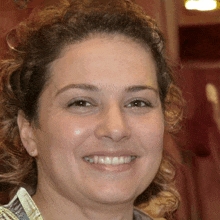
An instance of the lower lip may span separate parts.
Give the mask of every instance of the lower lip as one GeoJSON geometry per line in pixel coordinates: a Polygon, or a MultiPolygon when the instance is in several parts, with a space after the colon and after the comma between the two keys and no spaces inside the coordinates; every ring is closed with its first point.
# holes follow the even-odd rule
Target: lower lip
{"type": "Polygon", "coordinates": [[[85,160],[83,161],[92,168],[96,170],[100,171],[104,172],[102,171],[115,172],[124,172],[130,169],[135,165],[137,158],[135,159],[129,163],[117,165],[111,165],[99,164],[91,163],[85,160]]]}

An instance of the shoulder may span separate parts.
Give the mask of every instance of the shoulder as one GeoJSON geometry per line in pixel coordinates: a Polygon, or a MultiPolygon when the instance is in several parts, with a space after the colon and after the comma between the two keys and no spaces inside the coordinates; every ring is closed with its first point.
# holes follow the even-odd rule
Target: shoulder
{"type": "Polygon", "coordinates": [[[23,219],[22,216],[25,216],[25,212],[21,204],[17,194],[16,194],[12,200],[7,204],[3,206],[0,207],[0,219],[8,220],[11,219],[19,220],[20,218],[23,219]]]}
{"type": "Polygon", "coordinates": [[[134,210],[134,220],[167,220],[164,218],[152,218],[146,214],[146,213],[139,209],[135,207],[134,210]]]}
{"type": "Polygon", "coordinates": [[[0,207],[0,219],[5,220],[12,220],[10,219],[17,220],[30,220],[28,219],[37,220],[43,220],[38,209],[31,198],[27,191],[23,188],[20,188],[14,197],[9,203],[5,205],[0,207]]]}
{"type": "Polygon", "coordinates": [[[145,213],[139,209],[136,208],[135,207],[133,212],[134,214],[134,220],[154,220],[150,217],[145,213]]]}
{"type": "Polygon", "coordinates": [[[19,220],[19,218],[12,212],[8,209],[2,206],[0,208],[0,219],[5,220],[9,220],[13,219],[14,220],[19,220]]]}

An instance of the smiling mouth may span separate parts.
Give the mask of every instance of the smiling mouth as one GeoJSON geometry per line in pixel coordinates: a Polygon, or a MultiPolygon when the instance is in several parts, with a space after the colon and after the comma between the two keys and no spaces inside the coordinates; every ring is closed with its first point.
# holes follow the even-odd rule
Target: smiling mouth
{"type": "Polygon", "coordinates": [[[135,160],[138,157],[136,156],[122,156],[118,157],[104,156],[100,156],[94,155],[96,156],[89,156],[83,157],[83,159],[92,164],[98,164],[111,165],[115,165],[128,164],[135,160]]]}

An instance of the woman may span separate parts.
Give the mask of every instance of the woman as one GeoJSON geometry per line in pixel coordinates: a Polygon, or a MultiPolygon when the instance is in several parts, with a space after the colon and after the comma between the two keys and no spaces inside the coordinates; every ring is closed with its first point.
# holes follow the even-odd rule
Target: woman
{"type": "Polygon", "coordinates": [[[1,154],[4,170],[1,175],[1,182],[11,188],[12,201],[0,209],[2,219],[16,218],[21,219],[110,219],[152,219],[133,205],[146,209],[152,217],[169,217],[177,207],[179,199],[173,185],[174,169],[163,151],[163,140],[164,130],[174,131],[181,116],[181,109],[177,104],[181,102],[180,92],[174,84],[172,75],[164,57],[164,42],[161,34],[153,21],[135,4],[129,0],[113,1],[106,3],[99,1],[77,1],[63,2],[61,6],[48,8],[40,12],[17,29],[19,45],[15,48],[12,58],[2,62],[1,69],[2,76],[1,111],[1,154]]]}

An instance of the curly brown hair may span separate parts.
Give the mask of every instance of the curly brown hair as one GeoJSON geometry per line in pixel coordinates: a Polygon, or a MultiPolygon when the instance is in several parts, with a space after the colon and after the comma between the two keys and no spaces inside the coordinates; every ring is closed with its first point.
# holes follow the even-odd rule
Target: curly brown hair
{"type": "MultiPolygon", "coordinates": [[[[0,70],[1,74],[0,91],[0,101],[1,105],[0,112],[0,158],[2,171],[0,174],[0,187],[8,188],[10,192],[14,192],[21,186],[35,190],[37,185],[37,167],[35,159],[29,155],[23,146],[20,137],[17,122],[18,111],[22,110],[29,122],[34,122],[37,127],[38,120],[38,101],[50,77],[49,64],[58,58],[63,48],[68,45],[84,40],[93,34],[121,34],[149,48],[151,52],[156,64],[160,98],[165,116],[166,129],[170,132],[175,132],[182,117],[182,99],[181,92],[175,84],[173,75],[167,63],[165,56],[164,40],[162,35],[156,24],[140,7],[130,0],[113,0],[108,2],[100,0],[96,1],[92,0],[74,0],[70,2],[64,0],[57,6],[52,6],[40,11],[26,21],[20,24],[16,31],[17,33],[19,44],[11,54],[9,59],[1,61],[0,70]]],[[[179,194],[177,193],[173,184],[175,173],[175,169],[170,159],[165,153],[159,170],[154,180],[151,184],[135,201],[135,205],[143,208],[149,212],[153,217],[161,217],[173,212],[177,208],[179,201],[179,194]],[[158,207],[155,212],[148,210],[152,201],[156,201],[158,207]]]]}
{"type": "Polygon", "coordinates": [[[13,2],[17,5],[19,9],[25,9],[30,1],[31,0],[13,0],[13,2]]]}

